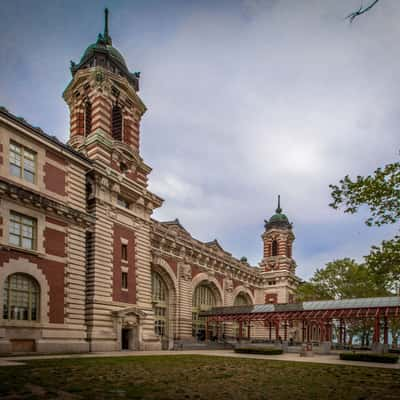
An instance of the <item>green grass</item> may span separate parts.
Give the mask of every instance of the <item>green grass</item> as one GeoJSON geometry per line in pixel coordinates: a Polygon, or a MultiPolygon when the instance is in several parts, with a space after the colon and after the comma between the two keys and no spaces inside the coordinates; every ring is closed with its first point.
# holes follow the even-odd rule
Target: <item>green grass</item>
{"type": "Polygon", "coordinates": [[[171,356],[145,356],[110,358],[93,358],[38,360],[30,361],[24,366],[0,367],[0,399],[66,399],[203,399],[217,400],[254,399],[308,399],[356,399],[398,399],[400,395],[400,370],[276,361],[253,359],[203,356],[176,355],[171,356]]]}

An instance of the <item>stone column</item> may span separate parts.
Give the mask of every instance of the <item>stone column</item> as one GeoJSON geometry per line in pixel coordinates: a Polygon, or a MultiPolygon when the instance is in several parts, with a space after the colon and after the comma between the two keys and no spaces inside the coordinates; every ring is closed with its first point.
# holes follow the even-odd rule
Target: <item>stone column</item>
{"type": "Polygon", "coordinates": [[[180,262],[178,265],[178,295],[177,312],[178,316],[177,327],[177,338],[180,340],[192,340],[192,289],[191,280],[192,278],[190,265],[184,262],[180,262]]]}

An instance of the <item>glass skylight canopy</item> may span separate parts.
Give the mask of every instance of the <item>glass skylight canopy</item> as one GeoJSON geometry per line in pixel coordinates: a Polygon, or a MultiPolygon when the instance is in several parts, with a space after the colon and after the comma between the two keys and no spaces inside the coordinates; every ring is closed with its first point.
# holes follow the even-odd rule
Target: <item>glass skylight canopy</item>
{"type": "Polygon", "coordinates": [[[289,304],[264,304],[240,306],[222,307],[215,307],[208,311],[202,312],[200,316],[208,316],[242,314],[255,314],[262,313],[308,311],[340,310],[351,309],[381,308],[392,307],[400,307],[400,296],[395,296],[391,297],[359,298],[354,299],[338,300],[312,301],[289,304]]]}

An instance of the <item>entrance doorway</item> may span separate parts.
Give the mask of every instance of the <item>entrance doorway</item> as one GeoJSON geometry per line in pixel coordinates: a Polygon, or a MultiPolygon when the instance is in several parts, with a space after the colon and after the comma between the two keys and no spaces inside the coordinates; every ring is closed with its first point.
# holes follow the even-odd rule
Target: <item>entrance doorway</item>
{"type": "Polygon", "coordinates": [[[130,343],[131,329],[122,329],[121,334],[121,346],[122,350],[129,350],[130,348],[130,343]]]}

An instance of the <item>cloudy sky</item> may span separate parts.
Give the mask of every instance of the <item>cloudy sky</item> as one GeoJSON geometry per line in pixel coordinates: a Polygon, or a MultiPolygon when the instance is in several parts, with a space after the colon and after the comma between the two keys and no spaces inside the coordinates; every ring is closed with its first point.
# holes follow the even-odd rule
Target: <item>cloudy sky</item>
{"type": "Polygon", "coordinates": [[[3,1],[0,11],[0,104],[62,140],[68,140],[68,110],[60,95],[70,80],[69,60],[78,61],[86,48],[103,28],[103,7],[110,7],[110,31],[114,44],[122,53],[132,71],[141,71],[141,97],[149,108],[142,121],[141,152],[146,162],[153,167],[151,189],[165,199],[164,207],[154,215],[161,220],[178,218],[194,237],[206,241],[218,238],[223,247],[238,257],[245,255],[254,266],[261,260],[263,221],[275,212],[277,193],[281,194],[283,209],[293,223],[296,238],[294,254],[298,264],[298,276],[309,278],[315,269],[334,259],[348,256],[361,260],[371,245],[392,236],[397,227],[369,228],[363,224],[363,213],[351,216],[329,209],[330,195],[328,185],[337,181],[346,174],[367,174],[380,165],[398,159],[400,115],[400,23],[400,1],[383,0],[369,13],[350,24],[343,17],[360,6],[360,0],[315,0],[111,1],[3,1]]]}

